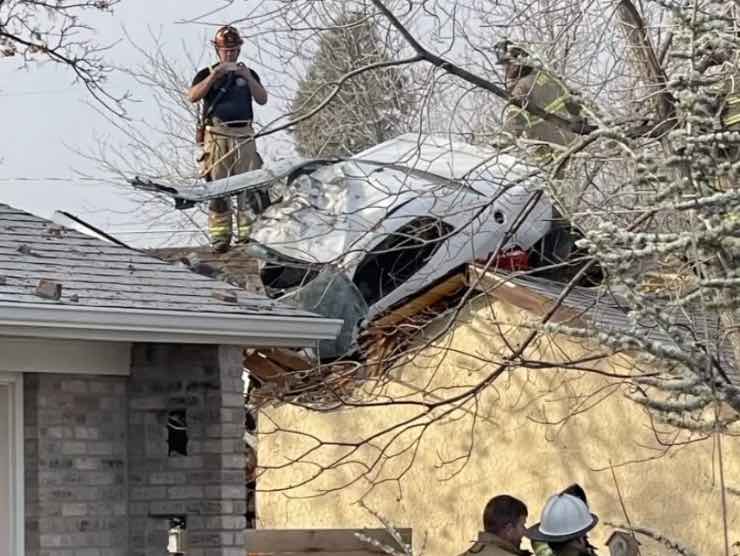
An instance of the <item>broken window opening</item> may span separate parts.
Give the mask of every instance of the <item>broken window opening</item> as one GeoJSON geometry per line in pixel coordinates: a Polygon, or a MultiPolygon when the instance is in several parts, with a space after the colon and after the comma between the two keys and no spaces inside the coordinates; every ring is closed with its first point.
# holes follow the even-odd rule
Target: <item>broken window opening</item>
{"type": "Polygon", "coordinates": [[[414,219],[386,237],[365,257],[358,267],[353,280],[368,305],[375,303],[400,286],[428,263],[441,245],[441,239],[453,231],[454,227],[439,219],[428,216],[421,216],[414,219]]]}
{"type": "Polygon", "coordinates": [[[186,548],[186,516],[180,515],[178,516],[173,516],[169,518],[168,536],[167,553],[171,555],[184,555],[186,548]]]}
{"type": "Polygon", "coordinates": [[[168,455],[187,455],[187,446],[188,442],[187,425],[186,410],[172,410],[168,412],[167,425],[167,429],[168,455]]]}
{"type": "Polygon", "coordinates": [[[246,483],[246,510],[245,517],[247,529],[257,529],[257,516],[256,509],[257,505],[256,496],[256,481],[250,481],[246,483]]]}
{"type": "MultiPolygon", "coordinates": [[[[257,525],[256,503],[257,469],[257,444],[258,414],[257,407],[250,403],[248,391],[245,401],[245,418],[244,425],[245,431],[244,435],[245,449],[246,510],[245,514],[246,526],[249,529],[255,529],[257,525]]],[[[250,377],[250,388],[251,386],[251,375],[250,377]]]]}

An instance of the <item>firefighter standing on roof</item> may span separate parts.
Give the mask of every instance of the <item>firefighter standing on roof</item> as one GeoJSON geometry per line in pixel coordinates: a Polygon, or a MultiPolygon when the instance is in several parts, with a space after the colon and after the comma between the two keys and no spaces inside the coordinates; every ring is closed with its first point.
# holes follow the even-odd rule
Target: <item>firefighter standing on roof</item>
{"type": "MultiPolygon", "coordinates": [[[[257,73],[242,63],[237,61],[243,41],[235,27],[223,26],[217,32],[213,41],[219,62],[198,72],[187,95],[193,103],[203,100],[202,122],[204,126],[203,147],[204,151],[200,160],[202,176],[208,181],[214,180],[260,168],[261,160],[256,150],[254,138],[252,100],[263,106],[267,101],[267,94],[257,73]]],[[[231,243],[232,229],[232,202],[230,197],[212,200],[209,206],[209,235],[212,248],[218,252],[225,252],[231,243]]],[[[258,212],[262,209],[260,202],[264,197],[242,193],[237,196],[237,239],[241,242],[248,241],[252,220],[251,211],[258,212]]]]}
{"type": "MultiPolygon", "coordinates": [[[[580,106],[562,82],[547,72],[528,63],[526,51],[505,39],[496,45],[496,52],[498,63],[504,66],[506,88],[508,93],[526,106],[532,104],[545,111],[568,120],[580,116],[580,106]]],[[[545,120],[517,106],[509,105],[504,115],[504,130],[517,138],[523,136],[532,141],[539,143],[535,148],[534,155],[538,161],[549,162],[557,156],[556,146],[566,147],[576,138],[575,134],[559,126],[555,123],[545,120]]]]}

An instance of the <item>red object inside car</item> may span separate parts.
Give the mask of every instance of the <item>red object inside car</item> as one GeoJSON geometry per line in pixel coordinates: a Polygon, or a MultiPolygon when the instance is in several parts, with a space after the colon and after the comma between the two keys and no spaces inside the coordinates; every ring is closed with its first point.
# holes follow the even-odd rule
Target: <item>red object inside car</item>
{"type": "Polygon", "coordinates": [[[529,259],[528,252],[519,248],[512,248],[503,253],[498,254],[492,263],[492,267],[502,270],[511,271],[519,271],[529,269],[529,259]]]}

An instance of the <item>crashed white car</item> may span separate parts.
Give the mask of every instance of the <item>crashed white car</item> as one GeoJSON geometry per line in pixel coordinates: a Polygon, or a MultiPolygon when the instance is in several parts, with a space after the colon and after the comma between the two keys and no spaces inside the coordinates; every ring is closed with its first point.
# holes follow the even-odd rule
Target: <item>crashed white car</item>
{"type": "Polygon", "coordinates": [[[185,204],[242,191],[269,191],[272,204],[258,216],[247,252],[260,259],[261,280],[269,294],[326,316],[343,318],[346,324],[338,341],[320,346],[322,361],[342,356],[355,350],[357,333],[362,324],[421,293],[473,261],[493,258],[494,264],[508,268],[546,268],[569,258],[573,249],[574,231],[562,221],[542,189],[540,173],[519,159],[496,150],[452,141],[442,137],[408,134],[376,146],[345,160],[285,160],[257,171],[168,193],[185,204]]]}

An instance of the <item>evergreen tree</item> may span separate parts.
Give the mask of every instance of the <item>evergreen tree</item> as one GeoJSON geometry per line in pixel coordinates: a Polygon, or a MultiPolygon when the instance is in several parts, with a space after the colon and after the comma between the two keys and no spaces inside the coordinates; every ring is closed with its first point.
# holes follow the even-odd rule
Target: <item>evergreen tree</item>
{"type": "MultiPolygon", "coordinates": [[[[392,138],[406,130],[406,120],[412,103],[403,72],[397,67],[385,67],[362,72],[343,83],[338,94],[314,116],[297,124],[293,131],[297,150],[303,157],[345,157],[392,138]]],[[[308,114],[318,106],[331,94],[339,80],[348,73],[371,64],[390,61],[393,57],[380,38],[374,22],[356,12],[340,16],[335,27],[322,33],[319,39],[318,48],[305,76],[300,82],[292,104],[292,110],[296,117],[308,114]]]]}

